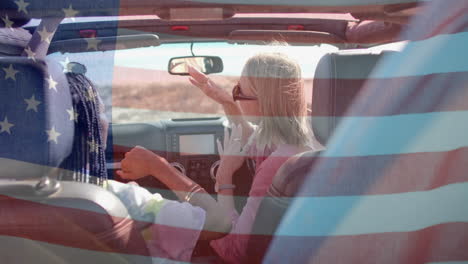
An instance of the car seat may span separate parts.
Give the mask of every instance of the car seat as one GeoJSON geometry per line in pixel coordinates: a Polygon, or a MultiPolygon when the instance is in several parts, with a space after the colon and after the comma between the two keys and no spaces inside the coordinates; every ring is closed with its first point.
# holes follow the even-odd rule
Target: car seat
{"type": "MultiPolygon", "coordinates": [[[[316,67],[313,83],[312,114],[311,122],[314,134],[319,142],[325,146],[344,115],[347,109],[351,105],[363,86],[372,70],[383,56],[392,52],[376,52],[366,49],[360,50],[345,50],[327,54],[322,57],[316,67]]],[[[252,231],[252,235],[249,241],[249,263],[260,263],[263,257],[275,231],[294,196],[307,176],[309,171],[321,153],[310,151],[292,157],[280,168],[269,191],[267,196],[260,205],[252,231]]]]}
{"type": "MultiPolygon", "coordinates": [[[[140,223],[129,218],[126,208],[116,196],[102,188],[94,185],[75,182],[59,182],[56,177],[61,163],[71,152],[73,139],[74,122],[69,119],[66,110],[72,108],[72,102],[67,80],[60,65],[54,61],[46,58],[28,58],[19,56],[27,44],[30,35],[21,28],[9,28],[0,35],[0,192],[0,257],[3,263],[143,263],[150,262],[147,249],[140,232],[140,223]]],[[[3,6],[8,2],[2,2],[2,12],[3,6]]]]}
{"type": "MultiPolygon", "coordinates": [[[[274,204],[268,201],[283,201],[283,207],[289,207],[278,228],[255,233],[274,235],[263,263],[435,263],[467,261],[468,217],[465,209],[468,155],[466,131],[468,102],[466,63],[466,37],[468,4],[464,1],[449,1],[431,1],[427,9],[413,21],[403,38],[411,40],[401,53],[391,54],[377,67],[354,100],[327,146],[327,150],[310,162],[300,163],[304,156],[295,158],[282,170],[289,182],[272,185],[272,192],[277,189],[276,198],[265,199],[265,204],[274,204]]],[[[271,205],[268,212],[279,209],[279,205],[271,205]]]]}

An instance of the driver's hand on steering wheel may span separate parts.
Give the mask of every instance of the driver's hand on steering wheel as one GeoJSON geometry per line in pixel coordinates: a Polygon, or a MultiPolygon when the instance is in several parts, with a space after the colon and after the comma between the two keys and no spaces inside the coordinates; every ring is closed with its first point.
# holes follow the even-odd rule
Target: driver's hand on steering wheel
{"type": "Polygon", "coordinates": [[[167,160],[141,146],[137,146],[125,154],[125,158],[121,162],[121,169],[116,172],[121,178],[128,180],[136,180],[149,175],[158,176],[155,174],[165,174],[164,172],[170,168],[170,165],[167,160]]]}

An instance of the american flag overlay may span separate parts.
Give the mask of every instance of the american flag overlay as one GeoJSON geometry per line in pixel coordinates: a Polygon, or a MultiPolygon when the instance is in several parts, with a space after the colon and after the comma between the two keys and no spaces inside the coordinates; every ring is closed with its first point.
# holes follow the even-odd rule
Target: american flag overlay
{"type": "Polygon", "coordinates": [[[1,111],[1,157],[46,166],[57,166],[60,162],[62,157],[70,151],[70,147],[66,148],[67,142],[73,137],[73,122],[69,117],[67,110],[72,110],[70,95],[63,85],[67,81],[58,77],[54,78],[46,69],[44,61],[33,61],[27,58],[0,58],[0,66],[2,70],[1,87],[1,96],[2,100],[1,111]],[[60,102],[50,107],[47,102],[60,102]]]}
{"type": "MultiPolygon", "coordinates": [[[[289,205],[274,231],[235,234],[247,241],[258,239],[265,242],[262,250],[248,249],[250,253],[262,258],[247,257],[244,262],[279,263],[427,263],[449,264],[468,263],[468,0],[421,0],[424,9],[410,24],[401,37],[408,42],[402,51],[387,53],[369,76],[344,76],[332,81],[351,84],[337,87],[356,95],[350,108],[334,117],[328,113],[312,113],[312,118],[341,119],[324,151],[310,159],[296,193],[283,197],[289,205]],[[363,82],[364,86],[356,87],[355,82],[363,82]]],[[[113,215],[96,205],[109,206],[115,197],[100,186],[74,182],[52,185],[57,170],[64,169],[62,163],[71,152],[78,117],[73,105],[66,74],[70,71],[68,58],[61,63],[46,56],[56,28],[45,20],[37,28],[23,52],[14,56],[0,56],[0,263],[190,263],[218,263],[220,258],[188,259],[191,252],[178,252],[174,241],[188,239],[200,232],[175,224],[168,223],[160,224],[129,216],[129,210],[112,207],[113,215]],[[68,195],[54,196],[53,191],[68,195]]],[[[40,17],[53,16],[72,21],[77,17],[103,14],[117,16],[131,5],[131,0],[90,1],[86,0],[49,1],[9,0],[16,14],[40,17]]],[[[290,5],[333,6],[360,6],[360,0],[296,0],[290,5]]],[[[244,4],[269,5],[267,0],[192,0],[200,4],[244,4]]],[[[0,12],[0,28],[15,31],[15,17],[9,12],[0,12]]],[[[90,50],[99,50],[100,41],[90,37],[83,44],[90,50]]],[[[413,2],[408,0],[381,0],[386,4],[413,2]]],[[[89,93],[89,100],[96,100],[96,95],[89,93]]],[[[366,5],[381,1],[361,1],[366,5]]],[[[166,1],[154,1],[160,6],[166,1]]],[[[282,5],[281,1],[270,1],[282,5]]]]}
{"type": "Polygon", "coordinates": [[[328,148],[321,157],[315,160],[308,177],[277,230],[264,262],[269,263],[466,263],[468,259],[468,213],[465,209],[467,200],[468,159],[466,130],[468,122],[468,79],[466,58],[468,54],[466,47],[468,42],[468,4],[464,1],[436,1],[416,20],[405,34],[411,40],[401,53],[389,55],[373,73],[351,108],[345,113],[343,121],[329,143],[328,148]]]}

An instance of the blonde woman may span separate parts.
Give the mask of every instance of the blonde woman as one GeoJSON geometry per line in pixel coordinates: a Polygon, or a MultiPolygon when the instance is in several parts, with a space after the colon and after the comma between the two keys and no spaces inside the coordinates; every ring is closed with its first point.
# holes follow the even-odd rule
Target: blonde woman
{"type": "Polygon", "coordinates": [[[190,68],[190,82],[201,89],[207,96],[221,104],[233,125],[231,134],[225,132],[224,144],[217,142],[221,158],[221,163],[216,176],[217,202],[192,180],[171,167],[165,159],[141,147],[137,147],[128,152],[122,163],[122,170],[118,172],[121,177],[134,180],[147,175],[152,175],[178,193],[179,197],[188,200],[192,205],[202,207],[206,212],[206,219],[202,239],[210,239],[212,247],[223,261],[231,263],[240,263],[245,256],[249,233],[252,227],[259,204],[266,193],[276,172],[288,158],[301,152],[321,148],[312,135],[307,119],[307,110],[301,70],[298,64],[283,54],[275,53],[265,53],[254,56],[247,61],[238,84],[233,88],[232,95],[217,86],[215,82],[194,68],[190,68]],[[245,158],[246,154],[256,160],[256,171],[247,202],[241,213],[237,212],[234,205],[233,191],[235,187],[232,180],[234,172],[239,169],[245,158]],[[250,124],[255,120],[258,125],[250,124]]]}

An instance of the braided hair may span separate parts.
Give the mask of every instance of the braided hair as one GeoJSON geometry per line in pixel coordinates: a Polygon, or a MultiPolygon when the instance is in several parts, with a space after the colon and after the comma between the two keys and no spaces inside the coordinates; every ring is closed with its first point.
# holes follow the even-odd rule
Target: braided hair
{"type": "Polygon", "coordinates": [[[81,182],[86,182],[101,185],[107,178],[105,159],[105,152],[103,143],[102,130],[99,121],[99,98],[94,84],[82,73],[68,72],[66,75],[69,85],[72,99],[75,123],[74,138],[73,143],[72,152],[65,160],[63,164],[66,170],[61,177],[62,180],[71,180],[81,182]]]}

